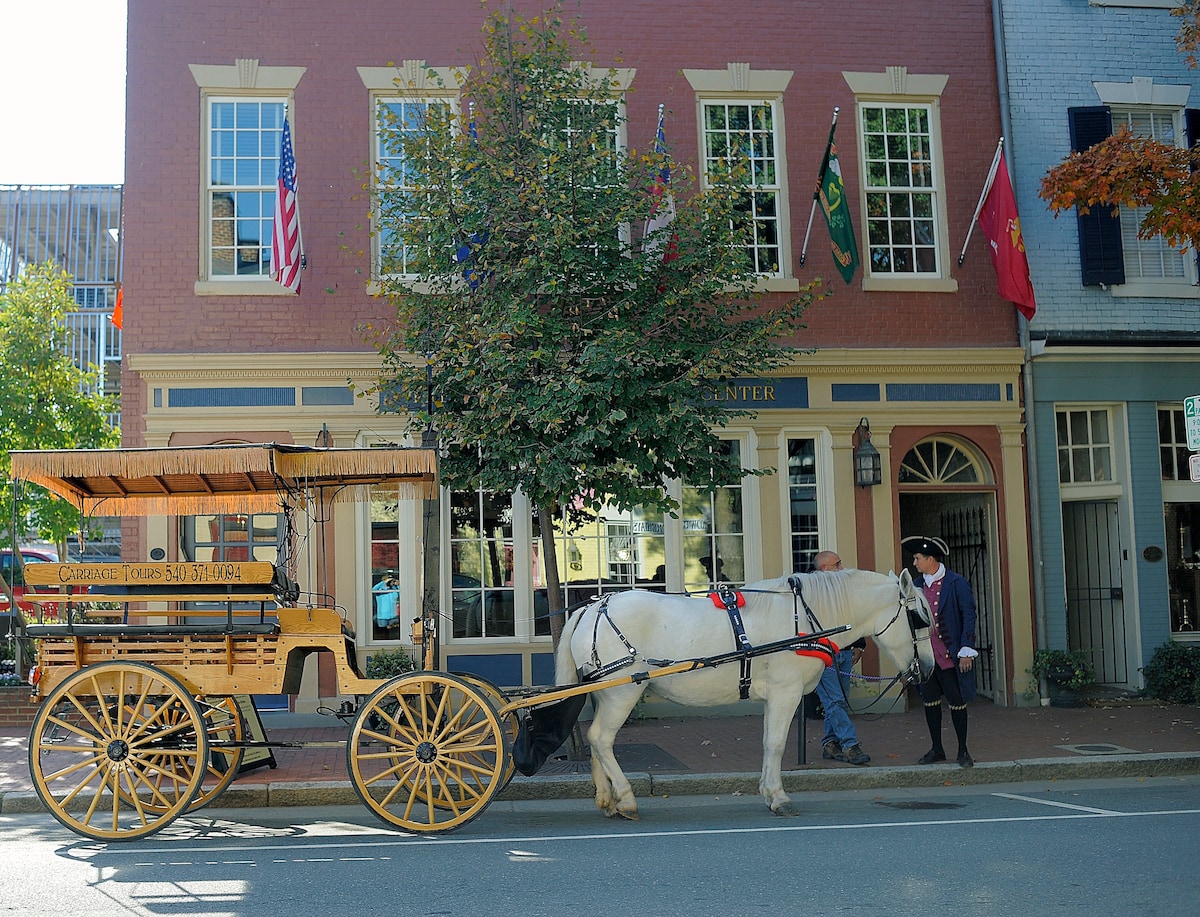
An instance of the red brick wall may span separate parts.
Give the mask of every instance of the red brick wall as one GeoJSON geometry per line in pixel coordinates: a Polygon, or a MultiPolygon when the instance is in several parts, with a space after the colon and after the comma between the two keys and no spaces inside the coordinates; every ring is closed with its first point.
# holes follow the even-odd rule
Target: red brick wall
{"type": "MultiPolygon", "coordinates": [[[[387,315],[387,306],[364,294],[367,209],[356,173],[370,156],[368,95],[355,68],[420,58],[440,67],[468,63],[481,43],[479,0],[360,0],[352,4],[292,0],[282,15],[278,5],[244,0],[211,0],[201,6],[158,0],[129,0],[127,165],[125,190],[124,345],[127,353],[369,351],[355,325],[387,315]],[[236,58],[258,58],[261,66],[303,66],[307,69],[296,90],[293,119],[304,236],[309,263],[300,297],[196,296],[201,182],[200,93],[187,64],[233,65],[236,58]]],[[[894,0],[851,0],[835,5],[815,0],[768,0],[731,6],[726,0],[583,0],[575,4],[594,44],[593,63],[637,68],[628,103],[630,145],[651,143],[657,106],[666,103],[668,136],[680,159],[694,163],[697,143],[694,96],[682,68],[723,69],[727,62],[750,62],[753,68],[795,71],[784,98],[793,262],[802,281],[820,275],[830,281],[835,296],[813,308],[799,343],[817,346],[1016,345],[1015,309],[997,297],[989,258],[977,239],[965,266],[952,272],[960,285],[957,294],[863,292],[836,277],[821,217],[815,220],[805,269],[797,264],[833,106],[842,106],[839,145],[850,200],[857,200],[858,186],[853,97],[841,74],[843,70],[881,72],[886,65],[905,65],[911,73],[949,73],[941,105],[951,261],[957,256],[1000,133],[990,9],[983,0],[947,4],[941,0],[909,0],[900,16],[894,0]]],[[[128,376],[126,414],[133,422],[144,394],[128,376]]],[[[541,0],[513,5],[542,9],[541,0]]]]}
{"type": "Polygon", "coordinates": [[[0,728],[27,727],[32,724],[38,705],[30,700],[30,689],[26,686],[0,686],[0,728]]]}

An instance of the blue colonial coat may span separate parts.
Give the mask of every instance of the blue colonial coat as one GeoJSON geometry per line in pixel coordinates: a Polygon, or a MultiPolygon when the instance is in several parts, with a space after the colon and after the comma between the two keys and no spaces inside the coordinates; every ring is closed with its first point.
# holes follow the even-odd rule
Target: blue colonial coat
{"type": "MultiPolygon", "coordinates": [[[[963,701],[975,699],[976,693],[974,669],[965,673],[957,668],[958,653],[963,646],[975,649],[977,615],[975,602],[968,580],[947,568],[944,575],[939,600],[939,636],[955,662],[963,701]]],[[[918,588],[925,585],[924,574],[913,579],[918,588]]]]}

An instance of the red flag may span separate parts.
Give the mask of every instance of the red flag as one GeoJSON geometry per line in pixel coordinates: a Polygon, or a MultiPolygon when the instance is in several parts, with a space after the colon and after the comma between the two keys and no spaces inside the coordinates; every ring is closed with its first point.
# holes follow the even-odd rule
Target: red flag
{"type": "Polygon", "coordinates": [[[979,224],[988,240],[994,267],[998,280],[998,290],[1001,296],[1014,303],[1027,320],[1032,320],[1036,310],[1035,297],[1014,194],[1003,151],[998,154],[998,165],[979,214],[979,224]]]}
{"type": "Polygon", "coordinates": [[[300,224],[297,198],[298,180],[289,122],[286,116],[283,125],[272,238],[271,277],[285,287],[296,292],[300,292],[302,262],[300,224]]]}
{"type": "Polygon", "coordinates": [[[123,323],[123,288],[118,288],[118,291],[115,306],[111,318],[113,325],[118,329],[122,329],[123,323]]]}

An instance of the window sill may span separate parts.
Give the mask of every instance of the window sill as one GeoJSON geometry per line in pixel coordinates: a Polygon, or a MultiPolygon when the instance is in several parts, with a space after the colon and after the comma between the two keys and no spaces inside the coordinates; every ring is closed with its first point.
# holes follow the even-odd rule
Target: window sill
{"type": "Polygon", "coordinates": [[[917,292],[954,293],[958,292],[958,282],[952,278],[938,278],[934,277],[922,278],[916,277],[910,278],[877,277],[868,275],[863,277],[862,286],[863,291],[917,292]]]}
{"type": "Polygon", "coordinates": [[[757,279],[755,286],[755,292],[798,292],[800,288],[800,282],[797,278],[785,277],[761,277],[757,279]]]}
{"type": "Polygon", "coordinates": [[[1171,282],[1160,282],[1140,280],[1136,280],[1123,284],[1113,285],[1108,288],[1111,295],[1115,298],[1136,297],[1149,298],[1195,299],[1200,297],[1200,287],[1185,281],[1171,282]]]}
{"type": "Polygon", "coordinates": [[[268,278],[258,280],[196,281],[194,287],[195,296],[294,296],[299,295],[268,278]]]}

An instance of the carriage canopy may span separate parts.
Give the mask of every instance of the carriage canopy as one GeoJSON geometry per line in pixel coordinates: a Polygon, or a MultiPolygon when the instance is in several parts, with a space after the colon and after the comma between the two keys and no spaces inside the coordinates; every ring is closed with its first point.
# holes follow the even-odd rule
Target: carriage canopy
{"type": "Polygon", "coordinates": [[[310,499],[337,502],[369,499],[373,495],[404,499],[430,498],[436,490],[436,452],[417,448],[324,448],[272,443],[188,447],[12,451],[11,477],[40,485],[72,503],[86,515],[183,515],[212,512],[277,512],[284,504],[303,505],[310,499]]]}

